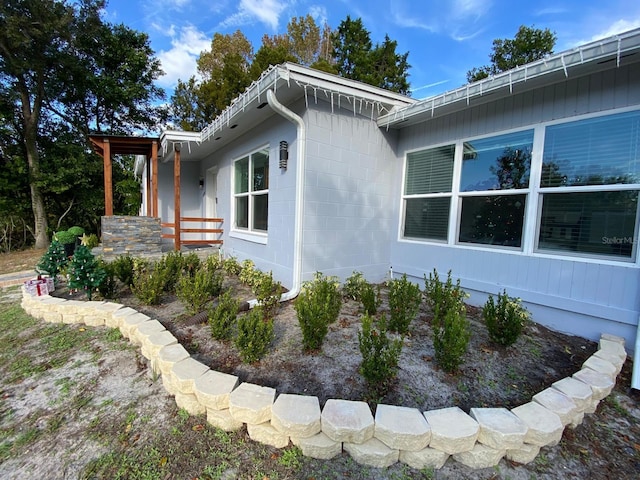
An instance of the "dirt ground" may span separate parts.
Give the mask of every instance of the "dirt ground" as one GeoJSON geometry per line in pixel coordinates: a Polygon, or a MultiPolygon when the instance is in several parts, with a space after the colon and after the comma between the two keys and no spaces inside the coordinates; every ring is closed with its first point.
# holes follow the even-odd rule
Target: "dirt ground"
{"type": "MultiPolygon", "coordinates": [[[[150,374],[144,358],[125,344],[111,341],[108,329],[58,326],[74,337],[92,336],[88,343],[69,347],[74,353],[61,365],[44,362],[43,371],[12,382],[11,366],[0,364],[1,394],[0,478],[290,478],[311,479],[334,478],[467,478],[471,479],[592,478],[640,478],[640,394],[630,390],[631,362],[627,361],[613,393],[577,429],[566,429],[558,446],[544,448],[534,463],[524,466],[504,460],[494,469],[473,471],[451,460],[439,471],[416,471],[400,464],[381,471],[357,465],[345,454],[331,461],[315,461],[247,441],[246,430],[230,436],[207,426],[203,417],[184,418],[162,388],[161,382],[150,374]],[[31,431],[38,433],[33,443],[17,447],[20,434],[31,431]],[[150,451],[159,458],[146,461],[150,451]],[[148,471],[139,470],[142,461],[148,471]],[[159,470],[158,476],[145,474],[159,470]]],[[[238,375],[241,380],[274,387],[280,393],[299,393],[318,396],[322,405],[329,398],[366,399],[375,410],[375,402],[402,405],[426,410],[457,405],[467,412],[471,407],[494,406],[512,407],[529,401],[532,395],[579,369],[582,362],[595,351],[596,344],[577,337],[562,335],[532,323],[515,346],[505,349],[492,346],[476,310],[468,309],[473,333],[469,351],[458,375],[445,374],[434,364],[428,310],[424,306],[404,342],[399,374],[389,394],[382,398],[371,398],[358,371],[360,356],[357,343],[361,307],[351,300],[344,304],[338,322],[332,325],[321,352],[309,356],[301,352],[301,333],[291,304],[282,305],[275,323],[276,338],[268,355],[256,365],[242,365],[234,346],[212,341],[207,325],[185,315],[182,305],[169,295],[159,307],[143,306],[123,290],[118,300],[162,321],[197,359],[214,369],[238,375]]],[[[22,338],[29,339],[19,350],[42,358],[41,344],[47,340],[37,337],[41,322],[35,322],[10,340],[0,337],[0,350],[22,338]]],[[[250,293],[233,278],[225,281],[245,298],[250,293]]],[[[16,302],[15,293],[6,290],[4,302],[16,302]]],[[[71,298],[61,287],[56,293],[71,298]]]]}

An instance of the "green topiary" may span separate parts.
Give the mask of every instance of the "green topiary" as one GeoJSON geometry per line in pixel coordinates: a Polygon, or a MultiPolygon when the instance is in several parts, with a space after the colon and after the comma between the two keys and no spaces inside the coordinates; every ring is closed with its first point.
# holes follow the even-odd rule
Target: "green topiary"
{"type": "Polygon", "coordinates": [[[82,236],[85,232],[85,230],[81,227],[77,226],[73,226],[67,230],[70,233],[76,237],[82,236]]]}
{"type": "Polygon", "coordinates": [[[68,231],[59,231],[61,232],[56,232],[54,235],[54,240],[56,240],[61,244],[65,245],[66,244],[70,244],[75,243],[76,239],[76,236],[72,233],[68,231]]]}

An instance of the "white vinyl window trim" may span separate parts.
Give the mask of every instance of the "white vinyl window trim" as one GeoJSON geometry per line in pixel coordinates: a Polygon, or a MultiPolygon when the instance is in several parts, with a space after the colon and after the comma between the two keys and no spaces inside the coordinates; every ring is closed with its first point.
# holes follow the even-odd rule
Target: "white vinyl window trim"
{"type": "Polygon", "coordinates": [[[231,237],[238,238],[259,243],[266,243],[268,227],[269,171],[270,156],[268,147],[262,147],[252,151],[248,154],[234,160],[232,164],[231,206],[232,220],[231,237]]]}

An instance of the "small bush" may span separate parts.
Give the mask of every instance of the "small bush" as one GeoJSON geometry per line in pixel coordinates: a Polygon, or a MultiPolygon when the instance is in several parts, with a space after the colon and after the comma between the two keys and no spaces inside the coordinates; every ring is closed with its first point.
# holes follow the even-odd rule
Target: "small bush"
{"type": "Polygon", "coordinates": [[[254,287],[260,280],[262,274],[263,273],[256,269],[253,261],[249,259],[246,259],[242,262],[240,271],[238,275],[240,282],[250,287],[254,287]]]}
{"type": "Polygon", "coordinates": [[[99,264],[101,268],[105,271],[105,277],[101,284],[98,286],[98,290],[101,295],[104,299],[115,299],[117,292],[117,277],[115,273],[115,269],[112,263],[105,262],[104,260],[99,260],[99,264]]]}
{"type": "Polygon", "coordinates": [[[304,283],[302,290],[294,303],[295,308],[303,336],[303,347],[305,351],[313,351],[319,349],[328,331],[328,325],[336,321],[340,312],[341,300],[339,285],[335,277],[324,277],[319,271],[315,276],[314,280],[304,283]]]}
{"type": "Polygon", "coordinates": [[[389,294],[389,307],[390,311],[389,330],[404,334],[408,332],[410,322],[417,316],[422,299],[422,293],[419,286],[407,280],[406,274],[400,279],[393,279],[388,282],[389,294]]]}
{"type": "Polygon", "coordinates": [[[68,258],[66,255],[64,247],[57,240],[53,240],[49,246],[47,252],[44,253],[36,267],[39,272],[46,272],[49,276],[53,278],[54,282],[57,281],[57,276],[68,263],[68,258]]]}
{"type": "Polygon", "coordinates": [[[229,289],[224,294],[219,297],[219,301],[217,306],[209,310],[208,317],[208,322],[211,329],[212,337],[219,340],[229,340],[231,339],[239,308],[239,301],[233,297],[229,289]]]}
{"type": "Polygon", "coordinates": [[[273,318],[277,313],[282,292],[282,288],[281,283],[273,280],[272,272],[267,273],[269,274],[261,273],[258,279],[254,281],[253,289],[252,289],[256,297],[258,304],[261,308],[265,320],[273,318]]]}
{"type": "Polygon", "coordinates": [[[504,346],[509,346],[516,342],[520,335],[525,324],[529,319],[529,313],[521,304],[520,299],[507,296],[506,290],[498,295],[497,306],[491,294],[483,308],[482,313],[483,319],[487,327],[490,339],[497,344],[504,346]]]}
{"type": "Polygon", "coordinates": [[[392,381],[397,376],[399,358],[401,353],[403,343],[401,339],[392,339],[387,336],[384,314],[377,329],[374,327],[372,317],[365,315],[362,319],[362,331],[358,332],[358,339],[362,360],[359,371],[363,376],[368,386],[369,392],[377,397],[382,396],[387,393],[392,381]]]}
{"type": "Polygon", "coordinates": [[[134,278],[131,287],[132,292],[144,305],[156,305],[160,303],[162,298],[166,281],[163,270],[156,268],[151,264],[140,264],[135,270],[134,278]]]}
{"type": "Polygon", "coordinates": [[[435,356],[436,361],[446,372],[451,373],[456,372],[462,362],[462,359],[467,350],[468,343],[470,338],[470,328],[469,323],[466,317],[466,309],[463,302],[461,301],[451,307],[441,316],[440,320],[432,325],[433,329],[435,356]]]}
{"type": "Polygon", "coordinates": [[[374,288],[375,287],[366,281],[361,284],[360,293],[360,299],[364,309],[364,313],[368,315],[375,315],[379,306],[381,302],[380,293],[380,287],[374,288]]]}
{"type": "Polygon", "coordinates": [[[344,284],[342,287],[342,293],[345,298],[349,298],[357,301],[361,301],[361,293],[362,289],[367,282],[364,278],[362,272],[354,271],[351,276],[346,279],[344,284]]]}
{"type": "Polygon", "coordinates": [[[56,232],[54,235],[54,240],[56,240],[61,244],[65,245],[66,244],[71,244],[75,243],[76,237],[74,234],[68,231],[59,231],[61,232],[56,232]]]}
{"type": "Polygon", "coordinates": [[[178,282],[176,288],[176,295],[183,304],[187,312],[194,315],[204,310],[207,303],[214,297],[219,295],[222,289],[223,277],[221,273],[217,271],[211,271],[205,267],[200,267],[193,276],[188,275],[181,278],[178,282]]]}
{"type": "Polygon", "coordinates": [[[227,257],[223,262],[223,270],[229,275],[238,275],[242,268],[235,257],[227,257]]]}
{"type": "Polygon", "coordinates": [[[270,344],[274,337],[273,322],[272,320],[263,321],[263,314],[260,310],[260,307],[256,307],[245,315],[239,318],[237,322],[238,331],[235,341],[235,345],[239,349],[241,358],[244,363],[253,363],[261,359],[267,352],[270,344]]]}
{"type": "Polygon", "coordinates": [[[183,269],[184,273],[188,275],[193,277],[200,268],[202,263],[196,252],[192,252],[182,257],[183,269]]]}
{"type": "Polygon", "coordinates": [[[92,300],[92,294],[103,281],[106,275],[106,273],[94,256],[86,246],[80,245],[76,249],[74,254],[68,264],[69,286],[71,289],[84,290],[89,300],[92,300]]]}
{"type": "Polygon", "coordinates": [[[91,234],[82,240],[86,243],[83,243],[90,249],[92,249],[99,246],[99,239],[97,235],[95,234],[91,234]]]}
{"type": "Polygon", "coordinates": [[[157,266],[162,272],[165,278],[164,291],[171,293],[175,293],[177,283],[181,276],[184,266],[184,258],[180,251],[172,251],[163,256],[161,260],[158,262],[157,266]]]}
{"type": "Polygon", "coordinates": [[[210,269],[211,271],[224,269],[223,268],[223,263],[224,263],[220,255],[209,255],[206,259],[205,261],[206,267],[210,269]]]}
{"type": "Polygon", "coordinates": [[[458,306],[466,297],[466,293],[461,289],[459,279],[454,286],[451,277],[451,271],[448,272],[447,281],[444,283],[440,281],[437,271],[434,269],[427,279],[425,275],[425,295],[428,303],[432,310],[434,323],[439,323],[447,311],[458,306]]]}
{"type": "Polygon", "coordinates": [[[134,282],[134,259],[128,255],[118,256],[111,264],[114,270],[114,273],[118,280],[128,287],[131,287],[134,282]]]}
{"type": "Polygon", "coordinates": [[[67,230],[70,233],[76,237],[82,236],[85,232],[85,230],[81,227],[77,226],[73,226],[67,230]]]}

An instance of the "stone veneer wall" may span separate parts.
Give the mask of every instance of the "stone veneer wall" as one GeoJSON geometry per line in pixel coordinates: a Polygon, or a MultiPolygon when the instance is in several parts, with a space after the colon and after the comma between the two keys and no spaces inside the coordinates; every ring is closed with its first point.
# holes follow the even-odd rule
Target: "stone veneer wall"
{"type": "Polygon", "coordinates": [[[129,254],[134,255],[160,255],[162,243],[160,218],[136,216],[102,216],[101,221],[101,254],[107,257],[129,254]]]}
{"type": "Polygon", "coordinates": [[[366,402],[329,399],[321,412],[318,397],[282,393],[276,397],[275,389],[248,383],[239,384],[239,377],[214,371],[194,359],[161,323],[131,308],[110,302],[69,300],[48,296],[31,296],[23,286],[22,307],[28,314],[48,322],[114,327],[133,343],[140,346],[153,371],[161,376],[165,389],[174,396],[178,406],[195,415],[206,414],[210,425],[229,431],[238,429],[246,424],[249,436],[255,441],[281,448],[288,446],[290,441],[309,457],[329,459],[346,451],[358,462],[376,467],[386,467],[400,460],[414,468],[441,468],[449,457],[472,468],[487,468],[495,465],[504,457],[523,464],[533,461],[542,447],[559,443],[565,427],[575,428],[581,423],[585,414],[595,412],[598,403],[610,393],[626,358],[623,339],[603,333],[597,352],[586,360],[581,370],[533,396],[532,401],[510,410],[503,408],[472,408],[469,415],[457,407],[422,412],[412,408],[378,404],[374,418],[366,402]]]}

